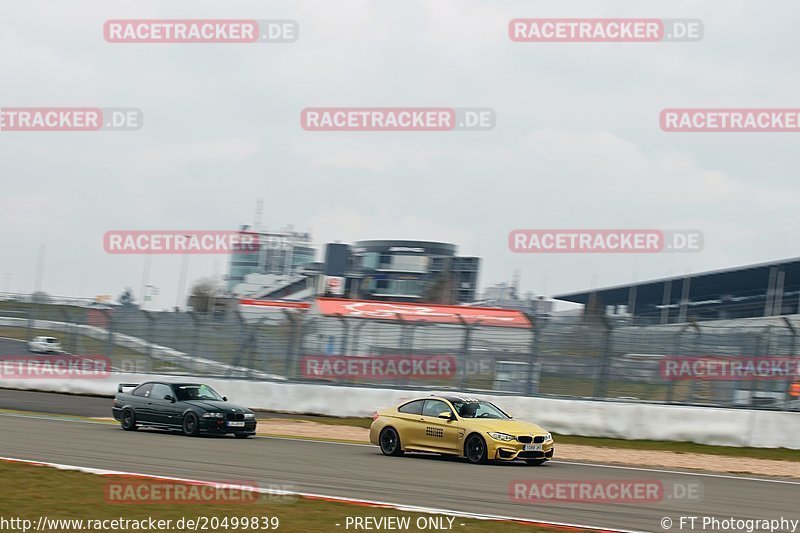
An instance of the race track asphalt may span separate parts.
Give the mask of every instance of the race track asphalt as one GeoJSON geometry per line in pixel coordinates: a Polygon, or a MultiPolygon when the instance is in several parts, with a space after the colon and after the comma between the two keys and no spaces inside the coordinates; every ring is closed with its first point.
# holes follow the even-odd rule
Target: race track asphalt
{"type": "Polygon", "coordinates": [[[384,458],[376,447],[260,437],[246,440],[208,437],[189,438],[176,434],[150,430],[126,432],[111,424],[41,418],[30,415],[0,414],[6,428],[0,440],[0,456],[200,480],[287,485],[302,492],[461,511],[638,531],[664,532],[660,525],[662,517],[673,518],[676,530],[678,516],[709,516],[753,519],[800,518],[800,481],[659,471],[555,461],[542,467],[530,467],[523,464],[471,465],[458,461],[420,455],[384,458]],[[509,487],[516,480],[618,481],[631,480],[659,480],[667,489],[663,501],[620,504],[588,503],[517,503],[510,500],[509,487]],[[700,488],[700,499],[672,498],[674,486],[700,488]]]}

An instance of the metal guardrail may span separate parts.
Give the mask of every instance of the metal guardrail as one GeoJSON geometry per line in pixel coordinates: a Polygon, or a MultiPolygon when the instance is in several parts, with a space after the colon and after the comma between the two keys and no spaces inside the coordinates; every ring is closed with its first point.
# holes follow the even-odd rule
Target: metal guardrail
{"type": "Polygon", "coordinates": [[[237,368],[235,378],[263,379],[266,374],[297,381],[309,381],[358,386],[425,387],[544,396],[787,410],[799,410],[800,401],[787,394],[793,378],[732,380],[668,379],[661,372],[664,357],[796,357],[800,322],[799,315],[660,326],[634,326],[605,319],[561,318],[536,318],[531,329],[320,316],[295,310],[280,310],[252,320],[235,311],[210,315],[187,312],[148,312],[132,306],[112,308],[0,299],[0,316],[26,319],[24,327],[0,326],[0,336],[29,340],[36,335],[49,334],[58,337],[67,352],[109,356],[118,368],[130,360],[133,370],[157,373],[187,373],[180,360],[166,361],[163,354],[153,354],[154,347],[167,347],[191,356],[221,363],[200,368],[201,375],[221,377],[220,368],[237,368]],[[425,360],[439,361],[424,373],[394,374],[386,369],[417,364],[421,370],[425,360]],[[105,339],[89,338],[76,326],[93,326],[107,332],[105,339]],[[32,325],[41,320],[57,321],[61,326],[46,332],[32,325]],[[143,340],[135,346],[119,344],[115,333],[143,340]]]}

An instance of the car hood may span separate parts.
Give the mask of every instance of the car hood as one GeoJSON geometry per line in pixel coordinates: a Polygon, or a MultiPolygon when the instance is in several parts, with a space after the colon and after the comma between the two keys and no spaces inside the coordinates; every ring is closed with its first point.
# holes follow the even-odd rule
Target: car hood
{"type": "Polygon", "coordinates": [[[537,424],[514,419],[508,420],[496,420],[462,419],[461,422],[466,427],[484,431],[500,432],[516,436],[519,435],[544,435],[548,432],[537,424]]]}
{"type": "Polygon", "coordinates": [[[227,402],[219,401],[192,400],[182,402],[197,407],[206,411],[215,411],[228,413],[230,412],[247,413],[252,412],[245,407],[227,402]]]}

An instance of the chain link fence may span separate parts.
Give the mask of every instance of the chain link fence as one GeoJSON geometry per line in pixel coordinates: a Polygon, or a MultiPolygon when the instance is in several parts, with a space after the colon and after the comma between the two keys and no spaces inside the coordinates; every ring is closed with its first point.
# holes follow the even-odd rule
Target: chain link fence
{"type": "Polygon", "coordinates": [[[681,324],[642,326],[623,320],[546,317],[532,318],[533,328],[519,328],[324,316],[297,310],[276,310],[254,317],[232,310],[211,315],[188,312],[148,312],[133,306],[107,306],[71,299],[53,299],[47,303],[0,295],[0,346],[4,356],[27,355],[26,342],[39,335],[57,336],[65,353],[107,356],[117,370],[147,373],[301,381],[340,385],[424,388],[555,397],[791,410],[800,410],[800,397],[790,396],[791,385],[798,379],[797,366],[773,369],[770,374],[741,378],[668,374],[665,370],[667,361],[683,358],[696,362],[712,358],[745,362],[767,358],[789,358],[797,362],[800,315],[681,324]]]}

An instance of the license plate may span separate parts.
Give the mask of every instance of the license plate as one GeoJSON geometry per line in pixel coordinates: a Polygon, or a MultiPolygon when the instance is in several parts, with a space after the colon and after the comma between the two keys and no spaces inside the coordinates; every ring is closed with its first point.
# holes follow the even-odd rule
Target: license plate
{"type": "Polygon", "coordinates": [[[243,427],[245,426],[245,422],[243,421],[230,421],[226,424],[230,427],[243,427]]]}
{"type": "Polygon", "coordinates": [[[542,451],[542,444],[525,444],[524,447],[523,451],[542,451]]]}

